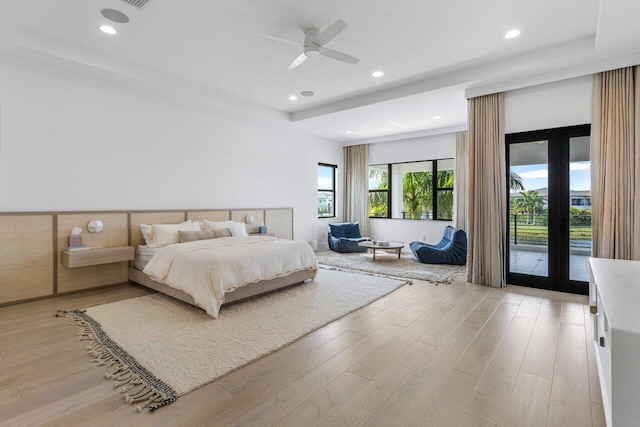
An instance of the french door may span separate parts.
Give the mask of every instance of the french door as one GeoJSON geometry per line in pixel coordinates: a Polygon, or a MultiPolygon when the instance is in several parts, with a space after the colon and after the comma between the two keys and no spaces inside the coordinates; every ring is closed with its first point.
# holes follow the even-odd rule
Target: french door
{"type": "Polygon", "coordinates": [[[506,254],[507,283],[588,295],[588,258],[591,253],[591,229],[590,142],[590,124],[569,127],[511,134],[506,136],[508,207],[508,231],[509,243],[506,254]]]}

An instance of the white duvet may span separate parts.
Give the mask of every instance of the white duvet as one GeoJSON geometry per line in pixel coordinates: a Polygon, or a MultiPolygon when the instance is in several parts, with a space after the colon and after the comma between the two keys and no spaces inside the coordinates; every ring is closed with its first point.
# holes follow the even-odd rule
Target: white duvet
{"type": "Polygon", "coordinates": [[[150,278],[185,292],[193,297],[196,304],[216,319],[226,293],[251,283],[287,275],[293,272],[304,270],[312,270],[317,271],[318,265],[315,255],[309,244],[303,241],[283,240],[268,236],[250,236],[246,237],[229,237],[197,241],[170,245],[159,249],[143,270],[150,278]]]}

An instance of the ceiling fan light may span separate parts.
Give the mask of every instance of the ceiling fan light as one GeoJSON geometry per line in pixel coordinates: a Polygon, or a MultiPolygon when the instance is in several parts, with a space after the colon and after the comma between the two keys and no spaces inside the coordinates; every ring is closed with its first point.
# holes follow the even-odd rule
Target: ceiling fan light
{"type": "Polygon", "coordinates": [[[317,57],[321,56],[321,55],[320,51],[314,48],[310,48],[305,50],[305,55],[308,57],[317,57]]]}

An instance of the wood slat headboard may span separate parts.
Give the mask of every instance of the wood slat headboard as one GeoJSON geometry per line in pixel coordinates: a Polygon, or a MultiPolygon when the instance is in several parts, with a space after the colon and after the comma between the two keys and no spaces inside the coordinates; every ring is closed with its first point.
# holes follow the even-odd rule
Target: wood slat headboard
{"type": "Polygon", "coordinates": [[[189,219],[201,221],[205,220],[214,221],[226,221],[231,220],[244,223],[248,215],[252,215],[254,220],[252,224],[246,224],[248,233],[257,233],[260,225],[264,223],[267,227],[269,233],[274,233],[277,238],[288,239],[293,239],[293,208],[288,208],[265,209],[196,210],[174,211],[133,211],[129,213],[129,245],[135,247],[145,244],[140,228],[141,223],[150,225],[157,224],[176,224],[189,219]]]}
{"type": "Polygon", "coordinates": [[[67,240],[72,228],[76,226],[84,228],[83,243],[92,248],[122,246],[138,246],[145,243],[140,230],[140,224],[173,224],[182,222],[186,219],[220,221],[232,220],[245,223],[248,215],[253,216],[253,223],[247,225],[247,232],[255,233],[263,222],[270,232],[280,239],[293,239],[293,208],[259,208],[255,209],[208,209],[145,211],[70,211],[48,212],[0,212],[0,305],[127,282],[127,262],[101,264],[74,268],[65,267],[61,261],[61,252],[67,248],[67,240]],[[102,219],[105,228],[103,232],[89,235],[85,224],[94,219],[102,219]]]}
{"type": "Polygon", "coordinates": [[[139,245],[144,245],[145,242],[140,229],[140,224],[146,224],[150,225],[157,224],[170,224],[182,222],[186,220],[186,216],[185,211],[164,211],[148,212],[131,212],[129,215],[129,245],[135,248],[139,245]]]}

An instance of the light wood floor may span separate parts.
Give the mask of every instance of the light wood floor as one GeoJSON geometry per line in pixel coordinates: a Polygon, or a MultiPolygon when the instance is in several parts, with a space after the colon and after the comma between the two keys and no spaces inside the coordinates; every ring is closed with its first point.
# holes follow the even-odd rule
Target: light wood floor
{"type": "Polygon", "coordinates": [[[414,286],[407,286],[238,371],[182,397],[154,413],[137,413],[103,377],[104,368],[90,363],[82,343],[76,341],[76,328],[63,319],[52,317],[56,309],[80,308],[147,294],[146,290],[130,285],[0,308],[0,425],[111,425],[200,425],[313,426],[317,425],[442,426],[604,426],[604,419],[585,297],[512,286],[498,290],[459,282],[437,286],[416,280],[414,286]]]}

